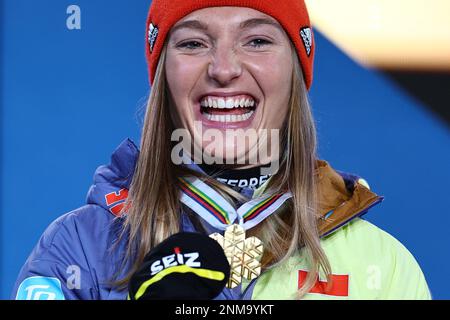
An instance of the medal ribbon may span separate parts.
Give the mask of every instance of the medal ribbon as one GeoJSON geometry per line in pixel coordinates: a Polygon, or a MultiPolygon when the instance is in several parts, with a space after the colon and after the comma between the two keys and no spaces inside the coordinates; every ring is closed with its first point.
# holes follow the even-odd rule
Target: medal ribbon
{"type": "Polygon", "coordinates": [[[224,230],[230,225],[236,223],[240,225],[246,230],[250,229],[262,221],[274,212],[287,200],[293,196],[290,192],[280,194],[265,196],[253,199],[240,206],[237,210],[216,191],[198,178],[194,177],[184,177],[179,179],[182,192],[181,198],[181,202],[188,206],[211,225],[217,229],[224,230]]]}

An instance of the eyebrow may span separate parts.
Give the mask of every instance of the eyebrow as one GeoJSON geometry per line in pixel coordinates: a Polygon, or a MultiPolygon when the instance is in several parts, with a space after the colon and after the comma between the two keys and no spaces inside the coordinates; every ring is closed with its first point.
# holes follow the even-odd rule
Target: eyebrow
{"type": "Polygon", "coordinates": [[[206,31],[208,28],[209,27],[205,24],[197,20],[187,20],[176,25],[171,29],[171,33],[173,33],[180,29],[184,28],[201,30],[202,31],[206,31]]]}
{"type": "MultiPolygon", "coordinates": [[[[270,25],[275,27],[281,31],[283,31],[282,27],[275,21],[265,18],[254,18],[243,21],[239,24],[240,29],[247,29],[261,25],[270,25]]],[[[203,31],[208,31],[208,25],[197,20],[188,20],[178,24],[172,28],[171,33],[173,33],[178,30],[184,28],[193,29],[203,31]]]]}
{"type": "Polygon", "coordinates": [[[279,23],[273,20],[265,18],[253,18],[242,22],[240,25],[241,30],[242,29],[245,29],[255,27],[259,25],[270,25],[275,27],[281,31],[283,30],[279,23]]]}

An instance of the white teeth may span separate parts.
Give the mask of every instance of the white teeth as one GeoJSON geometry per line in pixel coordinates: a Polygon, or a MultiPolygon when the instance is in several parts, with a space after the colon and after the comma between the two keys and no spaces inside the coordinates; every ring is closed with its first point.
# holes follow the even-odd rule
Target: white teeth
{"type": "Polygon", "coordinates": [[[216,115],[207,113],[203,113],[203,114],[208,120],[213,121],[219,122],[230,123],[238,122],[247,120],[253,115],[254,111],[250,111],[250,112],[240,115],[216,115]]]}
{"type": "Polygon", "coordinates": [[[234,107],[234,100],[232,99],[228,99],[226,102],[226,108],[229,109],[233,109],[234,107]]]}
{"type": "Polygon", "coordinates": [[[243,115],[242,116],[244,121],[248,119],[253,115],[254,111],[251,111],[247,113],[243,115]]]}
{"type": "Polygon", "coordinates": [[[226,104],[224,99],[218,99],[217,102],[218,108],[223,109],[225,108],[226,104]]]}
{"type": "Polygon", "coordinates": [[[202,107],[216,108],[225,109],[241,108],[246,107],[251,107],[255,106],[255,102],[253,99],[249,98],[244,98],[238,99],[228,98],[228,99],[212,97],[205,97],[200,103],[202,107]]]}

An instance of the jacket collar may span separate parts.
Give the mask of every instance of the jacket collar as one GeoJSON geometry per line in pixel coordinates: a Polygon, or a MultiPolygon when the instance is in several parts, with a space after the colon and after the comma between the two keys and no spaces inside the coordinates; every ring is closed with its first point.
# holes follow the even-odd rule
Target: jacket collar
{"type": "Polygon", "coordinates": [[[326,160],[318,160],[316,166],[316,173],[318,181],[318,192],[320,216],[318,226],[320,235],[325,236],[331,233],[357,217],[359,217],[368,212],[369,209],[383,201],[384,197],[379,196],[370,190],[366,182],[358,176],[348,173],[338,171],[333,169],[326,160]]]}

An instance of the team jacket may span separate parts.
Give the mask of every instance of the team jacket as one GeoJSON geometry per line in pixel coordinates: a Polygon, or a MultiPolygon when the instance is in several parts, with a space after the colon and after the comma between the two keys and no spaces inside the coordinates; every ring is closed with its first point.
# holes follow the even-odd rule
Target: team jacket
{"type": "MultiPolygon", "coordinates": [[[[133,174],[139,150],[131,140],[127,139],[113,153],[110,164],[97,168],[94,178],[94,182],[87,195],[87,204],[58,218],[47,228],[21,270],[12,293],[12,299],[42,300],[59,299],[126,299],[127,290],[117,290],[111,282],[115,275],[122,276],[128,272],[128,266],[119,269],[127,240],[117,241],[123,222],[117,215],[122,209],[133,174]]],[[[324,276],[320,275],[312,289],[303,299],[430,299],[431,295],[421,269],[412,255],[399,241],[361,217],[372,207],[380,203],[384,199],[371,191],[364,180],[354,175],[334,170],[327,162],[318,160],[317,171],[319,180],[321,217],[319,225],[322,246],[330,262],[332,269],[333,286],[327,289],[324,276]]],[[[282,264],[263,272],[256,280],[233,289],[225,289],[216,299],[294,299],[309,270],[305,262],[305,254],[301,251],[282,264]]],[[[183,231],[196,231],[188,216],[184,213],[180,222],[183,231]]],[[[262,187],[253,194],[263,193],[262,187]]],[[[210,228],[209,232],[219,232],[210,228]]]]}

